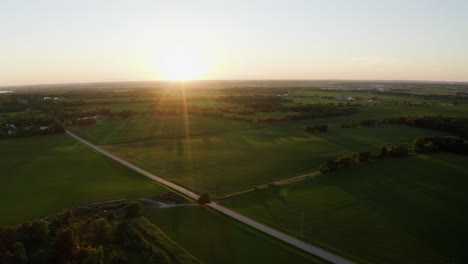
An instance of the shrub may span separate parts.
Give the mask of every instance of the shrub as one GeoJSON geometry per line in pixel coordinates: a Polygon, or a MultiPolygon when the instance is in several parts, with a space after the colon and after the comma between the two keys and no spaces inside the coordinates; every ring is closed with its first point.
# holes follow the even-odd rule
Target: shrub
{"type": "Polygon", "coordinates": [[[209,203],[211,203],[211,201],[210,197],[208,193],[204,193],[199,197],[198,202],[199,204],[203,205],[209,203]]]}
{"type": "Polygon", "coordinates": [[[142,206],[139,202],[135,201],[130,201],[125,207],[125,217],[130,218],[135,218],[143,215],[144,211],[142,206]]]}
{"type": "Polygon", "coordinates": [[[403,157],[408,155],[408,149],[404,148],[405,147],[392,145],[388,147],[387,148],[387,155],[390,157],[403,157]]]}

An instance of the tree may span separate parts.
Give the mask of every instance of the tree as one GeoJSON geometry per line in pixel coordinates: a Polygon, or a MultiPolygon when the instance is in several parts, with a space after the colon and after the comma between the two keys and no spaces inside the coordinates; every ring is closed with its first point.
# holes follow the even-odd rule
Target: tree
{"type": "Polygon", "coordinates": [[[388,151],[387,155],[390,157],[400,157],[407,156],[408,154],[408,149],[404,148],[405,147],[392,145],[388,147],[388,151]]]}
{"type": "Polygon", "coordinates": [[[379,157],[386,157],[387,155],[387,151],[388,153],[387,149],[388,148],[384,146],[383,148],[382,146],[379,157]]]}
{"type": "Polygon", "coordinates": [[[139,202],[135,201],[130,201],[125,207],[125,217],[130,218],[135,218],[143,215],[144,211],[142,206],[139,202]]]}
{"type": "Polygon", "coordinates": [[[13,244],[12,252],[10,256],[7,257],[7,261],[5,263],[24,264],[26,264],[28,260],[27,253],[26,255],[26,250],[23,243],[19,242],[17,242],[13,244]]]}
{"type": "Polygon", "coordinates": [[[359,155],[359,162],[368,162],[371,158],[371,153],[369,152],[360,152],[359,155]]]}
{"type": "Polygon", "coordinates": [[[336,170],[338,166],[337,162],[334,160],[328,160],[326,163],[321,165],[320,170],[321,173],[325,173],[332,172],[336,170]]]}
{"type": "Polygon", "coordinates": [[[204,193],[199,197],[198,202],[199,204],[203,205],[209,203],[211,203],[211,201],[210,197],[208,193],[204,193]]]}
{"type": "Polygon", "coordinates": [[[70,259],[72,255],[75,248],[75,238],[74,233],[72,229],[68,227],[65,227],[59,231],[57,236],[55,240],[55,245],[57,260],[60,261],[65,261],[70,259]]]}
{"type": "Polygon", "coordinates": [[[102,243],[104,239],[105,239],[108,232],[108,224],[105,218],[101,218],[94,220],[92,226],[93,234],[93,239],[96,245],[99,245],[99,243],[102,243]]]}

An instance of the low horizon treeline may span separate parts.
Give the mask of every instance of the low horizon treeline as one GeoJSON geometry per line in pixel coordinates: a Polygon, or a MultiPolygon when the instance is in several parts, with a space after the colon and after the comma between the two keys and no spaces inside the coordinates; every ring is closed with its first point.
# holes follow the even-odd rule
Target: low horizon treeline
{"type": "Polygon", "coordinates": [[[455,117],[433,116],[411,116],[407,117],[395,117],[380,119],[374,119],[352,120],[341,123],[341,127],[344,128],[370,127],[388,124],[407,125],[413,127],[419,128],[430,129],[445,132],[449,132],[466,139],[468,136],[468,118],[464,117],[455,117]]]}

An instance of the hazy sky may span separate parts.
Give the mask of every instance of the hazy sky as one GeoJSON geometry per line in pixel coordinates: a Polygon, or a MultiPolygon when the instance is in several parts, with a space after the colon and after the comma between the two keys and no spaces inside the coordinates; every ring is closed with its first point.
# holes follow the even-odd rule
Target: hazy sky
{"type": "Polygon", "coordinates": [[[346,0],[262,1],[250,0],[223,1],[219,0],[155,1],[82,0],[78,1],[0,0],[0,85],[77,82],[142,80],[155,80],[173,75],[174,67],[179,67],[189,76],[211,79],[402,79],[468,81],[468,0],[387,0],[346,0]]]}

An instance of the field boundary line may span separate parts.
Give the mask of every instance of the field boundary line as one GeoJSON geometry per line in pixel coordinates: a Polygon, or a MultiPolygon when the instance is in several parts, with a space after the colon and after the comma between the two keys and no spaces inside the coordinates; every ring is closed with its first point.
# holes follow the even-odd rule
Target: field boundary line
{"type": "Polygon", "coordinates": [[[321,175],[320,171],[314,171],[314,172],[303,174],[289,178],[279,180],[263,184],[258,185],[252,188],[247,189],[218,197],[214,200],[219,201],[220,201],[234,197],[247,194],[252,192],[256,192],[273,189],[273,188],[282,187],[286,186],[300,183],[318,176],[321,175]]]}
{"type": "MultiPolygon", "coordinates": [[[[256,221],[250,218],[225,207],[215,202],[211,202],[205,206],[219,212],[262,232],[283,242],[297,248],[316,256],[335,264],[352,264],[352,262],[342,257],[318,247],[307,243],[299,239],[278,230],[256,221]]],[[[139,173],[167,187],[187,196],[197,201],[200,196],[197,194],[183,187],[166,180],[142,169],[137,166],[114,155],[87,141],[67,130],[64,130],[67,134],[76,140],[98,152],[139,173]]]]}

